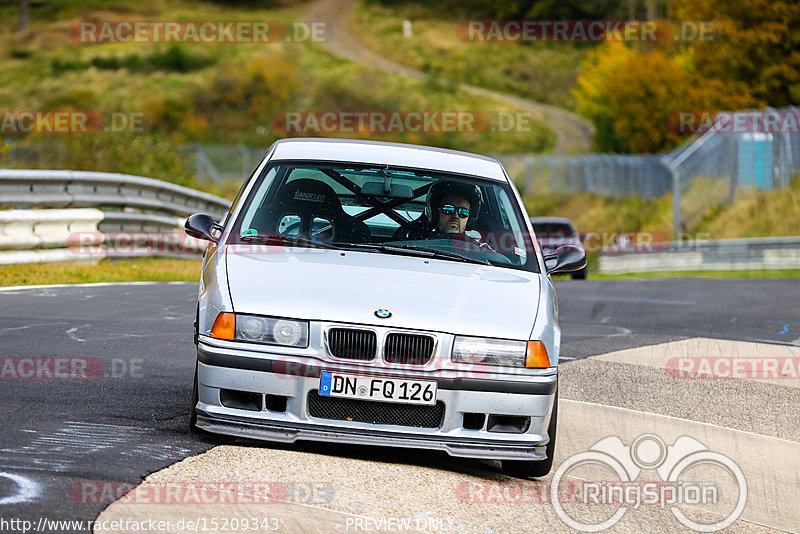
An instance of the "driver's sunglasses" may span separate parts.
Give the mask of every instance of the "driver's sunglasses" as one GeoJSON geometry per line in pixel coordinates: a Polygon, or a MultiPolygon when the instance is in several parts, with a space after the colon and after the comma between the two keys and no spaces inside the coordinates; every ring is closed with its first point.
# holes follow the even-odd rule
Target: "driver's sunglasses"
{"type": "Polygon", "coordinates": [[[449,204],[443,204],[440,209],[443,214],[447,215],[451,215],[455,212],[457,212],[459,218],[465,219],[469,217],[470,213],[470,209],[462,207],[457,208],[453,205],[449,204]]]}

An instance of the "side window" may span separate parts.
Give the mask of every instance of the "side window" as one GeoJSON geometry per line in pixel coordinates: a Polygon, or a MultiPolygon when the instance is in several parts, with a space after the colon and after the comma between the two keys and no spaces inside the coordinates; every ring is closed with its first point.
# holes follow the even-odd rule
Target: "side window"
{"type": "Polygon", "coordinates": [[[265,197],[271,186],[281,166],[277,166],[270,169],[260,184],[258,189],[253,196],[241,223],[241,231],[249,229],[255,216],[257,210],[263,204],[265,197]]]}
{"type": "Polygon", "coordinates": [[[527,230],[514,215],[516,211],[512,200],[504,189],[497,187],[493,187],[494,194],[501,207],[499,211],[502,220],[503,230],[495,232],[494,239],[496,245],[495,250],[511,257],[516,257],[516,263],[521,264],[525,264],[527,257],[527,249],[526,242],[530,240],[526,238],[527,230]]]}

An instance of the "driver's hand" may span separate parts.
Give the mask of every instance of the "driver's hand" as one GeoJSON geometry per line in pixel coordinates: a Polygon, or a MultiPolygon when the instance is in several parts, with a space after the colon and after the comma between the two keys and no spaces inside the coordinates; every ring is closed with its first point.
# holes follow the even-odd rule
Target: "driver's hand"
{"type": "Polygon", "coordinates": [[[494,252],[494,250],[489,245],[489,244],[481,241],[482,237],[481,233],[475,230],[469,230],[464,233],[465,237],[476,245],[481,249],[494,252]]]}

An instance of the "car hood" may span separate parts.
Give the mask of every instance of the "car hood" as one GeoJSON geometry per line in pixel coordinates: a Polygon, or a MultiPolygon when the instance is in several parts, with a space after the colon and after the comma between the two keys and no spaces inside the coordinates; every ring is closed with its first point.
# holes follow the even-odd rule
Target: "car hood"
{"type": "Polygon", "coordinates": [[[289,252],[279,247],[266,247],[258,254],[226,251],[228,283],[235,312],[414,329],[512,339],[528,339],[537,311],[541,280],[539,274],[468,263],[375,253],[316,249],[293,249],[289,252]],[[379,320],[374,313],[379,309],[390,310],[391,317],[379,320]]]}

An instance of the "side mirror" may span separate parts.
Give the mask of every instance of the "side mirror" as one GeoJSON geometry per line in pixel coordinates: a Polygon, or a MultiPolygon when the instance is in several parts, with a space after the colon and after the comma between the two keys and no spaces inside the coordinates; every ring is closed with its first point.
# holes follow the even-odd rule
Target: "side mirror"
{"type": "Polygon", "coordinates": [[[575,245],[563,245],[557,249],[555,253],[544,256],[545,262],[555,260],[555,264],[551,267],[547,266],[547,272],[550,274],[565,273],[580,270],[586,266],[587,261],[585,252],[579,247],[575,245]]]}
{"type": "Polygon", "coordinates": [[[207,214],[198,213],[192,215],[187,219],[184,227],[187,235],[198,239],[207,240],[216,243],[218,242],[218,238],[211,233],[215,230],[222,230],[221,226],[217,224],[212,216],[207,214]]]}

